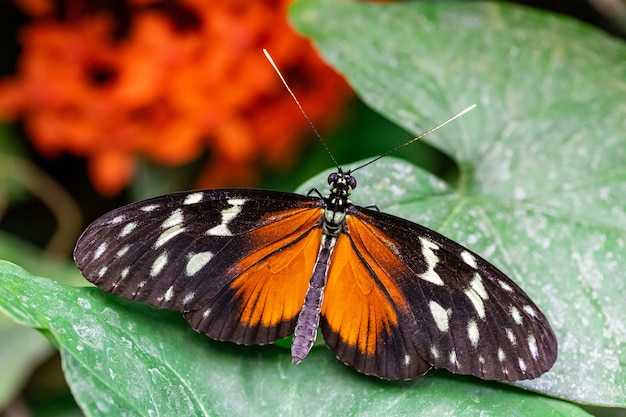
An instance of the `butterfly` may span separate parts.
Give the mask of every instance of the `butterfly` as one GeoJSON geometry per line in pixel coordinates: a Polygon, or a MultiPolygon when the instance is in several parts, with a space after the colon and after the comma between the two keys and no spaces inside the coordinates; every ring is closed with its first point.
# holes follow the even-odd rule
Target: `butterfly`
{"type": "MultiPolygon", "coordinates": [[[[73,254],[77,266],[88,280],[105,290],[125,298],[180,311],[193,328],[211,338],[247,345],[264,345],[293,334],[291,350],[292,362],[297,364],[309,354],[320,327],[325,343],[342,362],[365,374],[392,380],[412,379],[435,367],[488,380],[518,380],[536,378],[551,368],[557,357],[558,342],[546,317],[523,290],[495,266],[462,245],[426,227],[375,209],[353,205],[349,197],[358,184],[353,174],[363,166],[344,172],[337,164],[337,170],[328,176],[329,193],[323,196],[315,189],[307,195],[256,189],[224,189],[196,190],[165,195],[118,208],[100,217],[81,234],[73,254]]],[[[460,114],[415,139],[442,126],[460,114]]]]}

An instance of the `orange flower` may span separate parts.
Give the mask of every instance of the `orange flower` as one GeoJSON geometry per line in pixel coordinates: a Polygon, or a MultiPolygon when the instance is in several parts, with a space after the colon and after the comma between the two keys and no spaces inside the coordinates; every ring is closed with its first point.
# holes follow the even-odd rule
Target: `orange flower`
{"type": "Polygon", "coordinates": [[[302,82],[291,85],[311,118],[321,125],[333,122],[348,93],[344,81],[320,61],[307,41],[297,36],[288,26],[285,9],[288,0],[250,2],[238,0],[211,2],[196,0],[128,0],[123,9],[96,9],[86,0],[65,1],[66,10],[56,11],[53,0],[19,0],[22,7],[36,18],[21,31],[22,53],[15,76],[0,81],[0,119],[23,119],[33,143],[42,154],[52,156],[65,152],[87,158],[90,176],[96,189],[105,194],[115,194],[130,181],[137,158],[146,157],[164,164],[183,164],[198,158],[208,148],[212,159],[202,176],[203,185],[219,186],[235,180],[242,185],[254,180],[258,162],[271,166],[290,163],[298,149],[297,139],[311,131],[260,50],[267,47],[285,73],[302,82]],[[59,15],[65,16],[61,20],[51,18],[59,15]]]}

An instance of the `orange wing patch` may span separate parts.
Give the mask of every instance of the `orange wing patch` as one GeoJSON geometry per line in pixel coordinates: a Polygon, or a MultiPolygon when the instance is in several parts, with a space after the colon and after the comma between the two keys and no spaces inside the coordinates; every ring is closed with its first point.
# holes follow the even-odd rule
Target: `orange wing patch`
{"type": "Polygon", "coordinates": [[[353,216],[347,216],[349,234],[340,234],[334,250],[322,308],[322,313],[332,331],[337,333],[344,342],[355,347],[364,355],[374,355],[383,332],[390,333],[394,327],[398,326],[398,311],[408,312],[408,306],[401,292],[391,278],[406,268],[388,246],[361,221],[353,216]]]}
{"type": "Polygon", "coordinates": [[[277,221],[271,221],[251,233],[250,238],[255,242],[264,242],[259,250],[246,257],[233,267],[232,273],[239,276],[229,285],[236,291],[236,298],[242,302],[240,320],[242,324],[252,327],[260,324],[267,327],[275,326],[283,321],[294,319],[301,310],[319,249],[322,232],[320,227],[316,227],[322,214],[322,210],[312,210],[295,210],[277,221]],[[278,252],[280,256],[269,256],[278,252]]]}

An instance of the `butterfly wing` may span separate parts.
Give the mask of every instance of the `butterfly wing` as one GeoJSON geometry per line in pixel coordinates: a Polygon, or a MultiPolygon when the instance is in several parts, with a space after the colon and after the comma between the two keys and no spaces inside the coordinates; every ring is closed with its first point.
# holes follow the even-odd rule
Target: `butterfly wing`
{"type": "Polygon", "coordinates": [[[477,255],[455,242],[427,228],[388,214],[352,206],[349,210],[343,235],[337,241],[322,308],[322,331],[327,344],[341,360],[363,372],[387,379],[409,379],[427,371],[431,363],[433,367],[493,380],[515,380],[535,378],[549,369],[557,358],[557,341],[547,319],[524,292],[498,269],[477,255]]]}
{"type": "Polygon", "coordinates": [[[224,189],[176,193],[132,204],[107,213],[87,228],[78,241],[74,254],[76,264],[87,279],[103,289],[131,300],[145,301],[155,306],[175,309],[183,312],[193,328],[215,339],[231,341],[242,344],[265,344],[293,333],[297,316],[302,306],[321,239],[322,200],[294,194],[261,190],[228,190],[224,189]]]}

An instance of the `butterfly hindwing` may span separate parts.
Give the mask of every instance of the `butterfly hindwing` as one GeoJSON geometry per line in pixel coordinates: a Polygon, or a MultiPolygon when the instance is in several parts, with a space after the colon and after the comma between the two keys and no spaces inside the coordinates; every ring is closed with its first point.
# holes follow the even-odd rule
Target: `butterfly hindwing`
{"type": "MultiPolygon", "coordinates": [[[[425,373],[431,367],[420,356],[412,340],[416,330],[409,314],[409,306],[397,284],[394,280],[394,264],[398,264],[397,258],[379,241],[368,240],[368,245],[363,245],[358,236],[352,234],[342,233],[336,242],[321,312],[322,316],[321,327],[326,344],[333,350],[339,359],[363,373],[387,379],[409,379],[425,373]]],[[[348,224],[353,222],[348,217],[348,224]]]]}
{"type": "Polygon", "coordinates": [[[459,244],[427,228],[388,214],[352,206],[348,211],[343,235],[337,243],[333,261],[341,266],[342,271],[330,270],[323,313],[322,328],[325,339],[341,360],[366,373],[389,379],[407,379],[426,372],[429,364],[461,374],[468,374],[487,379],[512,380],[535,378],[550,368],[556,359],[556,338],[545,317],[525,293],[498,269],[459,244]],[[341,305],[346,304],[346,296],[352,301],[349,310],[341,305]]]}
{"type": "Polygon", "coordinates": [[[176,309],[184,313],[191,326],[217,340],[228,340],[243,344],[263,344],[291,334],[307,288],[309,276],[306,271],[312,268],[319,243],[319,225],[322,215],[320,200],[295,194],[254,190],[208,190],[171,194],[128,205],[108,213],[89,226],[80,238],[74,253],[76,264],[87,279],[106,290],[132,300],[145,301],[155,306],[176,309]]]}

